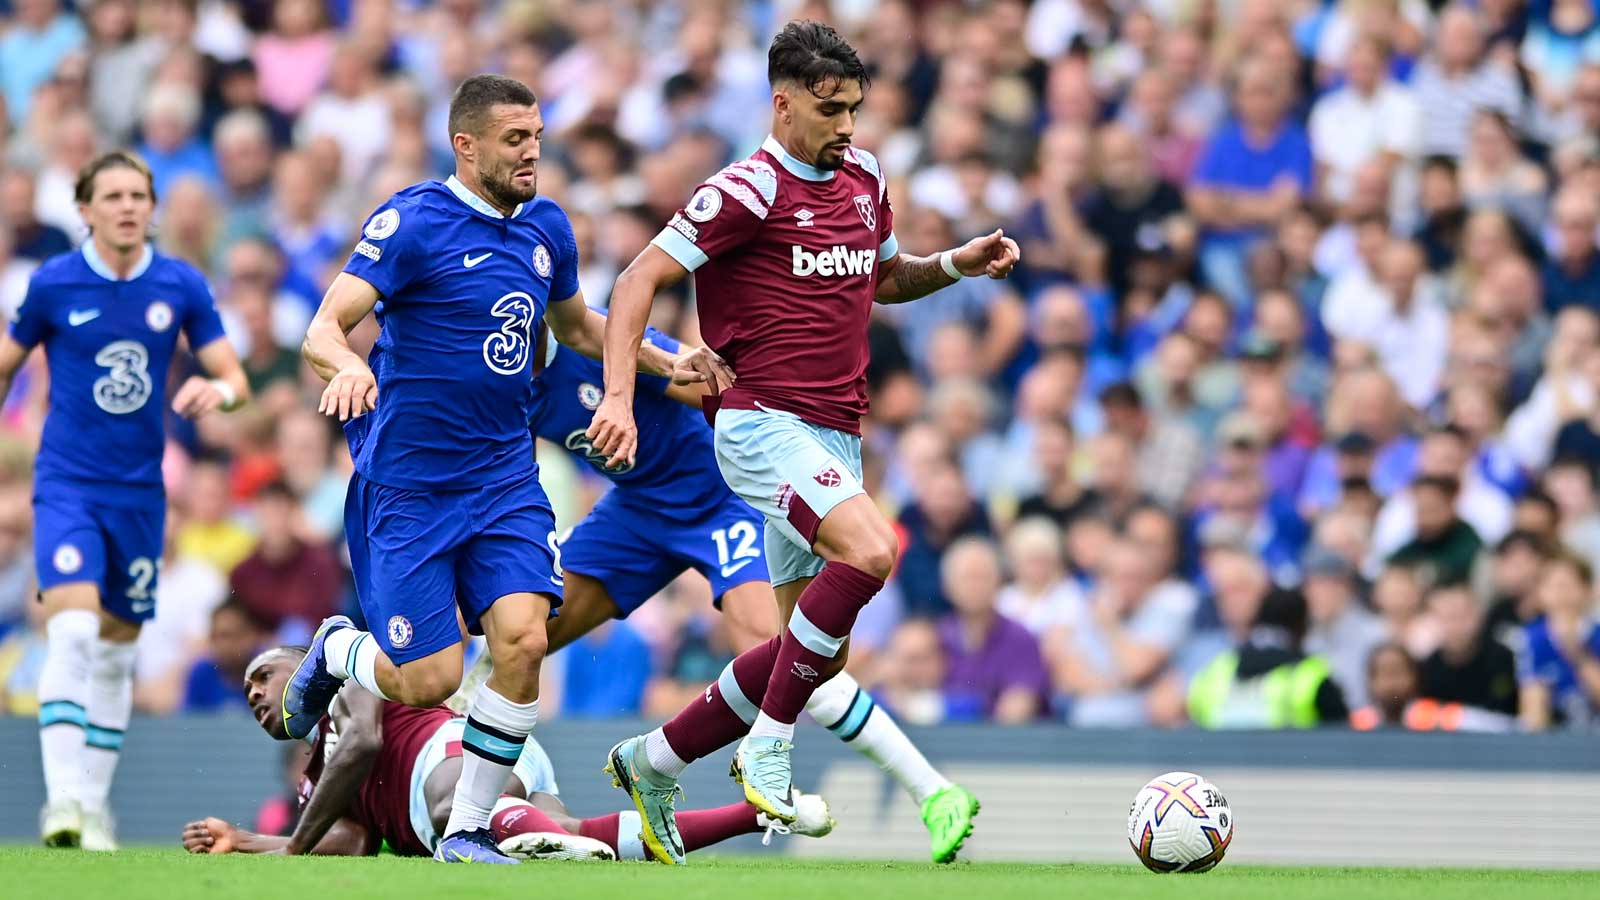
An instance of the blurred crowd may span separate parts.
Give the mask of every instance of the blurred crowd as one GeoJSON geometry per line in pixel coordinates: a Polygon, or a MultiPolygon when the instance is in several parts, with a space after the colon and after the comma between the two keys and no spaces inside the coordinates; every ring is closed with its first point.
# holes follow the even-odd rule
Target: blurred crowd
{"type": "MultiPolygon", "coordinates": [[[[1500,730],[1588,727],[1600,720],[1600,646],[1594,568],[1600,552],[1600,21],[1593,0],[869,0],[644,2],[640,0],[0,0],[0,305],[14,310],[34,266],[85,238],[70,192],[75,171],[101,149],[132,146],[152,165],[161,202],[156,244],[207,273],[259,401],[243,412],[170,427],[168,542],[156,618],[141,638],[136,701],[149,712],[234,709],[244,661],[269,640],[301,641],[324,614],[354,608],[342,543],[343,489],[351,464],[338,429],[313,412],[319,385],[296,353],[305,325],[369,211],[396,189],[451,170],[445,115],[453,85],[477,71],[502,71],[535,87],[547,126],[539,189],[569,210],[579,242],[583,294],[603,310],[615,277],[707,175],[758,146],[768,123],[765,42],[787,18],[826,19],[855,41],[874,78],[853,139],[884,163],[903,249],[927,254],[1000,226],[1023,245],[1023,266],[1009,282],[973,279],[874,317],[866,448],[869,490],[897,519],[903,558],[852,638],[851,670],[905,722],[1062,720],[1080,726],[1310,727],[1500,730]]],[[[611,623],[553,659],[544,715],[665,715],[712,679],[732,654],[702,578],[686,575],[629,621],[611,623]]],[[[41,648],[32,583],[30,459],[45,409],[37,357],[5,404],[0,451],[0,705],[27,714],[41,648]]],[[[605,486],[548,445],[539,456],[562,526],[574,524],[605,486]]],[[[697,340],[692,288],[656,302],[657,327],[697,340]]]]}

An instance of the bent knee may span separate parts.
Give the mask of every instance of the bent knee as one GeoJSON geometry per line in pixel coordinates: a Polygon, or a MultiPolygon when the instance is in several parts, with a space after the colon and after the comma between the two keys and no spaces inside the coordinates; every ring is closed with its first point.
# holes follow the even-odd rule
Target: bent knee
{"type": "Polygon", "coordinates": [[[419,707],[430,707],[445,703],[461,685],[459,673],[453,676],[441,668],[412,672],[408,672],[402,667],[403,696],[395,698],[408,706],[419,707]]]}
{"type": "Polygon", "coordinates": [[[897,536],[887,523],[882,523],[881,527],[870,530],[843,550],[840,555],[841,561],[881,580],[886,580],[892,572],[898,557],[899,548],[897,536]]]}
{"type": "Polygon", "coordinates": [[[536,671],[549,651],[549,638],[543,622],[539,622],[495,643],[491,648],[494,663],[497,668],[522,671],[536,671]]]}

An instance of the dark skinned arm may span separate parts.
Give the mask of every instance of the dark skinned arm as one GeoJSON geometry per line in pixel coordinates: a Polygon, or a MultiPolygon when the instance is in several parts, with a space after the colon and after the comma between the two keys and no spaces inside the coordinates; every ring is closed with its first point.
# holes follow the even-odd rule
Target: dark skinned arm
{"type": "Polygon", "coordinates": [[[352,684],[340,692],[329,711],[340,739],[325,763],[322,773],[283,852],[292,856],[312,852],[326,834],[350,809],[382,748],[381,701],[360,687],[352,684]]]}

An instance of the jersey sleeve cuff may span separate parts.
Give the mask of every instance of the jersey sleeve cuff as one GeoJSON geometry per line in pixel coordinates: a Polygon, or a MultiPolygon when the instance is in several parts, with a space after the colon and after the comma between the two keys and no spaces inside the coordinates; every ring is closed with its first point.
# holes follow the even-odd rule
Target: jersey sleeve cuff
{"type": "Polygon", "coordinates": [[[884,262],[896,256],[899,252],[897,236],[892,232],[887,239],[881,243],[878,252],[878,258],[879,262],[884,262]]]}
{"type": "Polygon", "coordinates": [[[651,244],[657,247],[670,256],[691,273],[710,260],[708,256],[681,234],[669,226],[665,228],[652,239],[651,244]]]}

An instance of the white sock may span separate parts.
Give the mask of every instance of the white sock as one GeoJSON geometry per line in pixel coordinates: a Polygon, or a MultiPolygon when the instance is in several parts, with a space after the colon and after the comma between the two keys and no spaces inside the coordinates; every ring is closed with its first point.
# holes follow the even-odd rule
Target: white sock
{"type": "Polygon", "coordinates": [[[871,698],[848,673],[840,673],[817,688],[805,708],[815,721],[827,728],[853,749],[871,760],[903,786],[919,805],[931,794],[950,784],[928,761],[886,712],[878,708],[871,698]]]}
{"type": "Polygon", "coordinates": [[[69,609],[57,613],[46,624],[47,646],[38,686],[41,753],[48,802],[51,806],[78,800],[83,770],[92,651],[99,631],[98,613],[81,609],[69,609]]]}
{"type": "Polygon", "coordinates": [[[382,699],[391,699],[381,689],[376,678],[376,663],[382,653],[375,638],[370,633],[344,628],[335,631],[325,639],[324,643],[328,672],[342,679],[353,680],[366,690],[382,699]]]}
{"type": "Polygon", "coordinates": [[[134,642],[119,643],[96,639],[93,646],[90,672],[83,774],[80,799],[85,812],[107,812],[110,789],[131,715],[133,678],[137,648],[134,642]]]}
{"type": "Polygon", "coordinates": [[[465,830],[488,828],[492,809],[503,792],[509,777],[538,718],[538,700],[523,704],[511,701],[486,684],[478,692],[470,708],[463,738],[463,761],[462,772],[455,791],[451,814],[444,833],[446,837],[465,830]]]}
{"type": "Polygon", "coordinates": [[[663,729],[659,727],[647,735],[645,741],[646,758],[650,766],[660,774],[675,778],[681,775],[689,764],[676,754],[665,737],[663,729]]]}
{"type": "Polygon", "coordinates": [[[642,822],[638,812],[629,809],[618,813],[617,853],[620,861],[642,861],[648,859],[642,840],[642,822]]]}
{"type": "Polygon", "coordinates": [[[784,739],[792,742],[795,731],[795,723],[782,723],[770,717],[764,712],[760,712],[757,716],[749,731],[749,737],[775,737],[784,739]]]}

